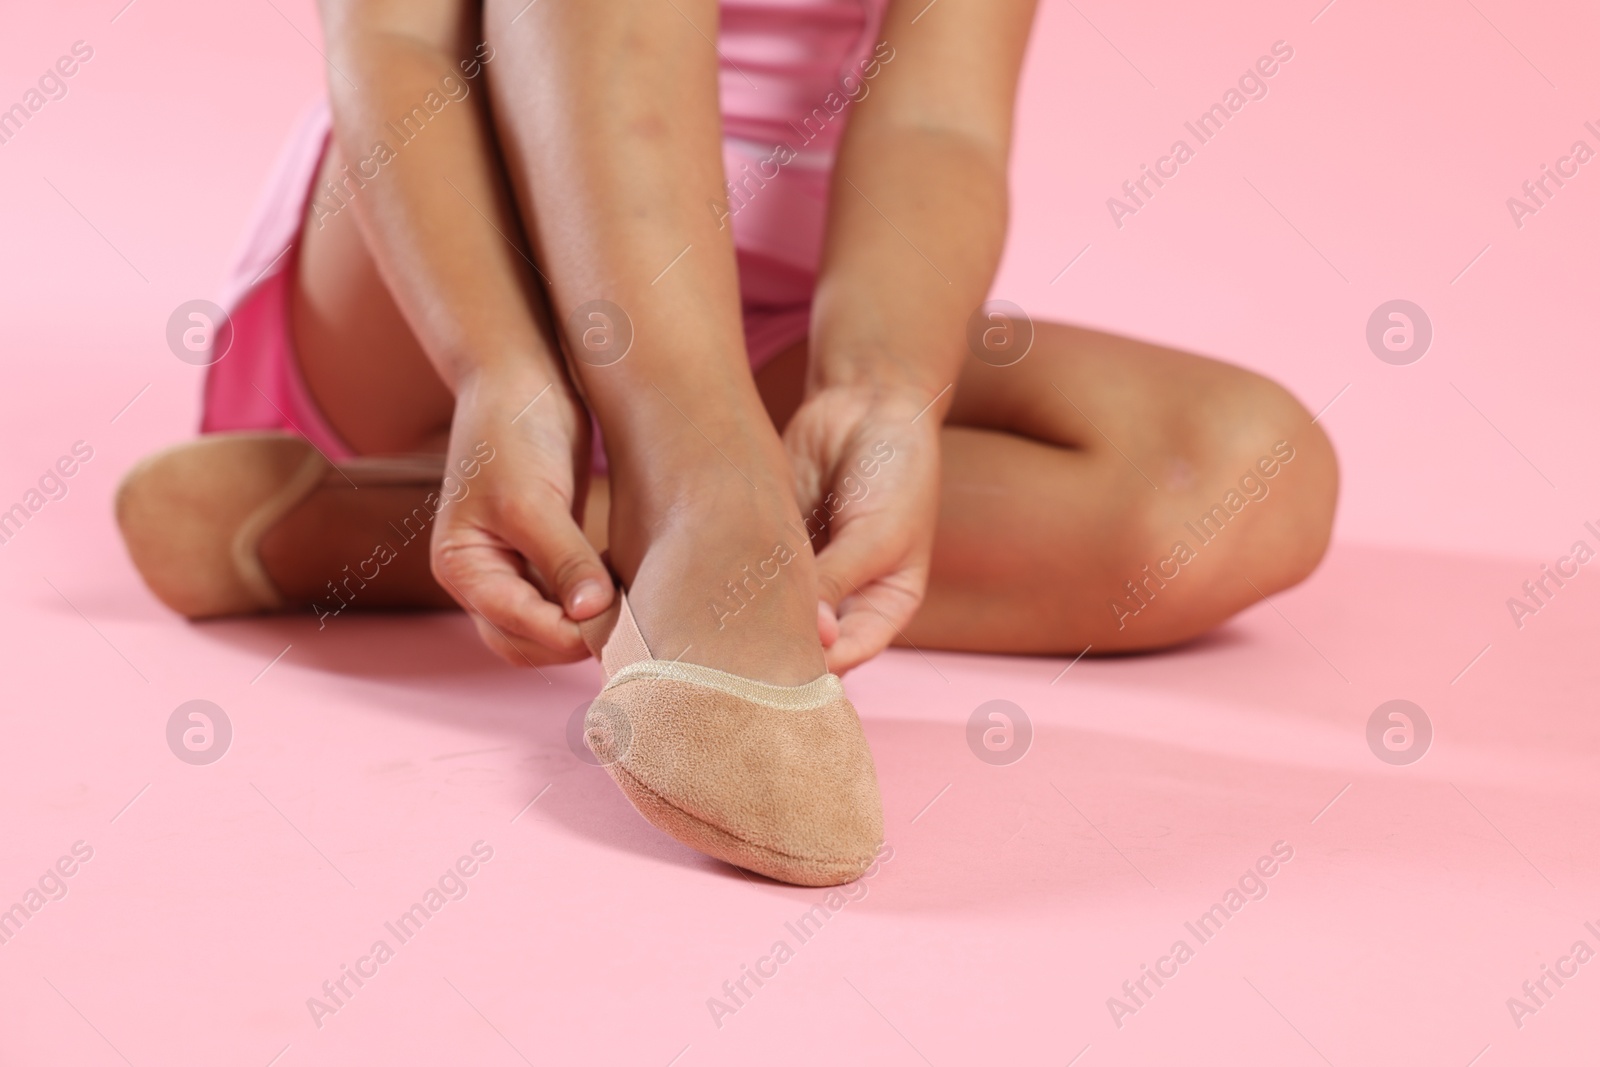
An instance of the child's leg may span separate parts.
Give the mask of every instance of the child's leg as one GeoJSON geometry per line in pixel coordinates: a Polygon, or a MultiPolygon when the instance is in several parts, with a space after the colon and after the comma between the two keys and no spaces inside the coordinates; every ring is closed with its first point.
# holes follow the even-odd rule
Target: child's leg
{"type": "MultiPolygon", "coordinates": [[[[455,400],[427,358],[382,279],[351,211],[341,211],[318,222],[307,219],[301,231],[289,310],[292,345],[300,373],[323,418],[358,454],[373,455],[445,451],[455,400]]],[[[410,487],[353,489],[335,484],[318,490],[263,535],[259,552],[270,579],[289,603],[333,602],[326,587],[329,580],[337,582],[347,564],[367,558],[378,544],[403,545],[378,578],[364,584],[355,607],[452,607],[453,600],[432,577],[426,538],[406,543],[391,526],[422,507],[427,490],[410,487]]],[[[338,146],[329,144],[317,185],[343,167],[338,146]]]]}
{"type": "MultiPolygon", "coordinates": [[[[1160,647],[1203,633],[1240,609],[1307,576],[1327,546],[1338,474],[1326,436],[1282,389],[1236,367],[1095,332],[1041,323],[1034,350],[1016,367],[994,368],[972,361],[959,383],[945,438],[944,497],[927,600],[906,635],[920,646],[995,652],[1066,652],[1160,647]],[[1238,484],[1281,439],[1295,448],[1295,458],[1241,491],[1238,484]],[[1177,565],[1172,548],[1182,541],[1195,556],[1177,565]],[[1244,506],[1228,513],[1227,493],[1237,490],[1244,506]],[[1230,516],[1219,534],[1217,504],[1230,516]]],[[[332,423],[354,443],[406,451],[447,433],[449,397],[400,318],[348,216],[306,236],[302,279],[316,279],[318,318],[296,315],[296,334],[307,379],[351,386],[315,389],[332,423]],[[362,382],[380,383],[387,403],[367,405],[362,382]]],[[[383,537],[393,516],[411,513],[414,493],[369,490],[320,494],[270,532],[262,547],[268,569],[290,600],[317,597],[328,578],[383,537]]],[[[387,569],[366,605],[449,605],[417,551],[417,559],[387,569]]],[[[803,344],[768,364],[756,381],[779,426],[792,412],[803,384],[803,344]]],[[[597,546],[606,543],[607,483],[596,478],[584,524],[597,546]]],[[[302,291],[296,307],[313,301],[302,291]]]]}
{"type": "Polygon", "coordinates": [[[663,5],[540,5],[529,7],[520,0],[488,0],[484,28],[498,58],[488,74],[501,145],[521,212],[551,287],[551,303],[563,319],[597,298],[622,309],[636,338],[628,354],[616,362],[585,358],[580,332],[567,325],[574,369],[605,436],[611,482],[610,553],[647,641],[660,657],[685,660],[778,684],[804,684],[826,670],[817,631],[814,559],[804,544],[788,461],[752,380],[740,320],[740,295],[732,239],[705,203],[722,189],[723,167],[718,111],[716,53],[688,20],[714,25],[715,11],[709,0],[663,5]],[[728,588],[742,589],[748,607],[727,621],[728,588]]]}
{"type": "MultiPolygon", "coordinates": [[[[1301,405],[1275,383],[1228,364],[1089,330],[1040,323],[1033,349],[1019,364],[999,369],[971,359],[959,379],[943,438],[942,500],[927,598],[904,636],[919,647],[1007,653],[1073,653],[1092,645],[1096,652],[1158,648],[1200,635],[1251,603],[1301,581],[1316,567],[1328,543],[1338,486],[1337,465],[1328,439],[1301,405]]],[[[798,403],[803,345],[764,367],[759,381],[777,418],[784,421],[798,403]]]]}
{"type": "MultiPolygon", "coordinates": [[[[314,221],[308,218],[303,227],[290,309],[291,333],[301,372],[311,395],[330,424],[359,454],[444,452],[455,398],[434,369],[385,285],[351,209],[314,221]]],[[[345,166],[337,143],[329,145],[318,180],[319,186],[345,166]]]]}
{"type": "MultiPolygon", "coordinates": [[[[351,211],[342,211],[317,223],[307,219],[301,230],[289,299],[290,345],[306,388],[324,421],[359,454],[443,452],[454,400],[429,363],[381,279],[351,211]]],[[[426,539],[407,544],[391,527],[422,504],[427,491],[407,487],[354,489],[335,484],[314,493],[261,536],[260,556],[270,579],[289,604],[336,603],[326,586],[341,579],[345,568],[370,557],[376,544],[404,545],[377,579],[364,584],[355,607],[447,607],[453,602],[431,577],[426,539]]],[[[342,166],[338,146],[328,146],[317,185],[342,166]]]]}
{"type": "MultiPolygon", "coordinates": [[[[1327,440],[1286,393],[1238,368],[1087,331],[1041,324],[1033,353],[1015,367],[995,368],[973,362],[959,382],[945,440],[944,500],[927,600],[907,636],[921,646],[989,651],[1058,652],[1159,647],[1201,633],[1258,598],[1299,581],[1314,567],[1327,541],[1338,477],[1327,440]],[[1242,491],[1239,483],[1280,439],[1291,442],[1296,458],[1242,491]],[[1182,541],[1194,557],[1177,564],[1173,548],[1182,541]]],[[[360,452],[412,451],[443,447],[453,403],[395,306],[348,211],[305,231],[293,307],[294,332],[302,372],[329,422],[360,452]]],[[[313,599],[349,559],[362,558],[417,501],[405,490],[319,493],[267,534],[261,550],[269,572],[290,600],[313,599]]],[[[450,601],[429,575],[425,551],[414,551],[387,569],[365,604],[447,606],[450,601]]],[[[804,346],[764,369],[758,385],[780,425],[796,403],[804,346]]],[[[729,480],[736,475],[689,426],[677,443],[700,444],[708,473],[729,480]]],[[[607,520],[603,482],[590,501],[586,525],[598,545],[607,520]]],[[[702,522],[692,541],[710,545],[727,529],[702,522]]],[[[642,405],[654,392],[622,400],[642,405]]]]}
{"type": "Polygon", "coordinates": [[[1314,569],[1328,546],[1338,489],[1338,470],[1331,444],[1308,412],[1280,386],[1238,367],[1089,330],[1042,324],[1034,352],[1014,368],[992,368],[974,360],[962,377],[946,441],[946,476],[930,593],[907,637],[928,646],[1015,652],[1117,651],[1165,646],[1197,636],[1262,598],[1301,581],[1314,569]],[[994,544],[999,530],[1012,531],[1004,546],[994,544]]]}

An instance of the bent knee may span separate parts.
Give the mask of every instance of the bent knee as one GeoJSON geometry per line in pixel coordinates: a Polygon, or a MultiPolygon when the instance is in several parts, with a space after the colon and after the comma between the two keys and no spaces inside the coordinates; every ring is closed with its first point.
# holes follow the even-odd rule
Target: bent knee
{"type": "MultiPolygon", "coordinates": [[[[1200,394],[1173,443],[1174,455],[1185,462],[1190,474],[1181,482],[1148,497],[1135,557],[1156,560],[1152,573],[1169,576],[1150,602],[1152,620],[1144,632],[1152,645],[1173,644],[1202,634],[1263,597],[1296,584],[1312,574],[1328,548],[1338,491],[1338,467],[1330,441],[1305,408],[1281,386],[1248,372],[1236,371],[1224,387],[1200,394]]],[[[1152,587],[1147,570],[1140,591],[1152,587]]]]}
{"type": "Polygon", "coordinates": [[[1338,491],[1338,466],[1331,443],[1309,411],[1290,393],[1275,381],[1235,368],[1213,392],[1203,417],[1209,425],[1203,436],[1201,480],[1211,491],[1203,506],[1214,522],[1222,516],[1215,508],[1220,504],[1238,536],[1228,548],[1238,564],[1255,568],[1252,578],[1282,588],[1306,577],[1321,560],[1330,538],[1338,491]]]}
{"type": "Polygon", "coordinates": [[[1255,558],[1241,561],[1241,567],[1257,567],[1257,583],[1266,593],[1286,588],[1308,577],[1320,563],[1330,542],[1339,489],[1338,463],[1331,441],[1306,408],[1282,386],[1262,378],[1250,384],[1249,425],[1254,439],[1271,441],[1271,458],[1278,460],[1276,476],[1266,477],[1258,456],[1254,465],[1261,486],[1261,506],[1251,518],[1247,552],[1255,558]]]}

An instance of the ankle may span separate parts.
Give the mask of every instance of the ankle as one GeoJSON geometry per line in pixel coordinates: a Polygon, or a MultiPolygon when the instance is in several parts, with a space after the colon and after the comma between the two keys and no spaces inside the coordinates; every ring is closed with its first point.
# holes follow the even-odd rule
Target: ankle
{"type": "Polygon", "coordinates": [[[682,550],[689,555],[684,565],[718,561],[720,572],[733,559],[740,560],[727,577],[734,578],[745,561],[755,566],[781,541],[798,553],[806,542],[785,466],[777,471],[745,461],[739,470],[714,453],[701,454],[649,474],[625,467],[614,472],[610,524],[611,558],[620,575],[628,582],[648,550],[682,550]]]}
{"type": "Polygon", "coordinates": [[[741,481],[737,500],[726,504],[690,494],[647,524],[627,521],[627,508],[618,503],[612,519],[612,560],[624,582],[647,642],[656,658],[685,660],[782,685],[804,684],[826,671],[816,620],[817,585],[815,561],[793,511],[755,500],[741,481]]]}
{"type": "Polygon", "coordinates": [[[647,392],[621,411],[609,412],[597,406],[594,410],[605,440],[610,469],[621,475],[635,474],[641,483],[660,487],[665,494],[698,492],[707,481],[725,473],[763,490],[789,485],[778,473],[786,473],[787,462],[781,439],[752,384],[699,387],[687,384],[661,386],[655,383],[639,387],[647,392]]]}

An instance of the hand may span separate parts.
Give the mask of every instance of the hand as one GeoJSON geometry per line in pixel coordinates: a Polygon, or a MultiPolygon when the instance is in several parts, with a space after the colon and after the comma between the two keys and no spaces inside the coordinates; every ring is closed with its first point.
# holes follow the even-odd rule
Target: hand
{"type": "Polygon", "coordinates": [[[810,395],[787,426],[784,437],[797,482],[797,494],[808,533],[818,551],[819,625],[829,669],[840,674],[875,656],[904,631],[923,600],[928,578],[939,495],[939,420],[931,412],[918,417],[928,402],[920,393],[859,387],[826,387],[810,395]]]}
{"type": "Polygon", "coordinates": [[[590,468],[589,415],[558,367],[554,384],[541,368],[531,366],[474,377],[459,388],[452,427],[445,484],[431,547],[432,571],[442,586],[470,614],[484,643],[514,666],[576,661],[589,655],[575,621],[596,616],[612,602],[614,581],[574,517],[590,468]]]}

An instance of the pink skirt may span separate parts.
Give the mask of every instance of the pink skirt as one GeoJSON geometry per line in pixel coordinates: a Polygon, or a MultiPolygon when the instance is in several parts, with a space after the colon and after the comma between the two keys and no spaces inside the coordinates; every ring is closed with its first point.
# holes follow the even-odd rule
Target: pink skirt
{"type": "MultiPolygon", "coordinates": [[[[331,130],[329,107],[321,102],[299,122],[273,172],[221,301],[232,322],[232,341],[226,353],[209,368],[205,384],[201,432],[281,429],[303,436],[335,462],[356,455],[319,408],[308,389],[295,352],[289,314],[300,234],[331,130]]],[[[752,368],[758,368],[806,336],[825,215],[827,168],[795,166],[759,198],[761,210],[740,210],[731,217],[737,249],[745,338],[752,368]]],[[[730,137],[725,145],[725,164],[730,175],[745,173],[772,149],[730,137]]],[[[604,468],[603,452],[596,437],[596,466],[604,468]]]]}

